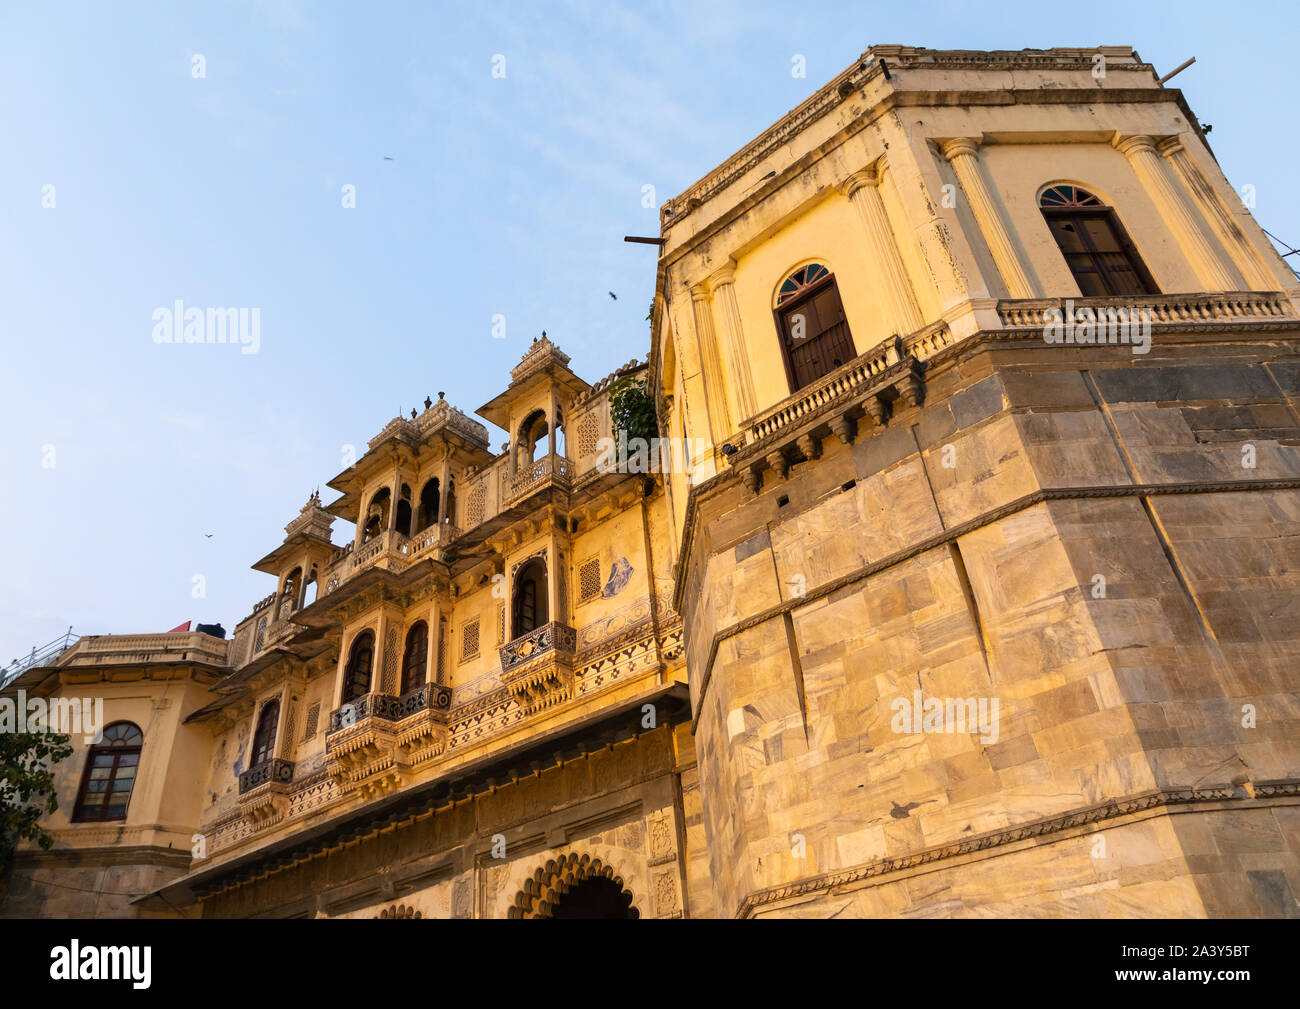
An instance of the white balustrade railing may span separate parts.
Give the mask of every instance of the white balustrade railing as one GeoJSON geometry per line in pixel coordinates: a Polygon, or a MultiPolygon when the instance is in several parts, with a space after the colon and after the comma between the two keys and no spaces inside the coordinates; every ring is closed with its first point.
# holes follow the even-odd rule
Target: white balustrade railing
{"type": "Polygon", "coordinates": [[[999,302],[997,309],[1003,326],[1039,328],[1062,319],[1056,316],[1071,306],[1076,311],[1087,308],[1098,314],[1125,313],[1127,317],[1158,324],[1188,324],[1286,318],[1294,315],[1290,302],[1281,292],[1212,292],[1136,297],[1083,297],[1071,299],[1038,299],[999,302]]]}
{"type": "Polygon", "coordinates": [[[753,444],[783,429],[797,424],[806,416],[837,400],[850,396],[862,386],[871,382],[884,371],[901,360],[897,341],[892,338],[800,391],[795,397],[761,414],[747,425],[745,431],[746,444],[753,444]]]}

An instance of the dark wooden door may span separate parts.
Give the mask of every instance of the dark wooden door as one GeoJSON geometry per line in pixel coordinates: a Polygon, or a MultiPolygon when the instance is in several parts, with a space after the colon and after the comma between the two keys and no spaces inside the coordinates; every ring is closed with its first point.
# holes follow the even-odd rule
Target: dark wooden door
{"type": "Polygon", "coordinates": [[[795,302],[780,307],[779,312],[782,340],[792,391],[802,388],[853,359],[856,353],[833,276],[828,277],[795,302]]]}

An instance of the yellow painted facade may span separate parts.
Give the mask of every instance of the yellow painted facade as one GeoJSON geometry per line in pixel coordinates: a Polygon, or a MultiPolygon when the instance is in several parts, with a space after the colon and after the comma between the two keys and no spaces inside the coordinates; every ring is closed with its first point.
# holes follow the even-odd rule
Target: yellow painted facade
{"type": "MultiPolygon", "coordinates": [[[[277,583],[227,641],[197,634],[91,638],[6,687],[52,696],[103,693],[109,721],[132,721],[145,735],[126,821],[109,825],[52,817],[53,853],[23,852],[0,905],[5,913],[361,917],[984,915],[1297,916],[1300,891],[1299,637],[1284,600],[1296,598],[1300,525],[1300,287],[1219,169],[1189,108],[1129,47],[959,53],[880,45],[664,207],[649,358],[591,387],[545,336],[528,349],[504,392],[477,412],[511,439],[494,454],[486,428],[442,400],[390,423],[330,485],[340,496],[326,506],[313,497],[258,568],[277,583]],[[646,378],[664,438],[689,445],[691,466],[648,475],[598,466],[600,439],[612,438],[611,381],[646,378]],[[1052,342],[1052,321],[1072,306],[1141,316],[1150,344],[1052,342]],[[996,712],[987,726],[944,723],[964,702],[996,712]],[[265,712],[274,712],[273,755],[249,765],[265,712]],[[929,699],[949,706],[933,725],[899,716],[929,699]],[[329,539],[335,518],[355,527],[342,547],[329,539]]],[[[60,809],[72,810],[89,751],[83,745],[60,769],[60,809]]]]}

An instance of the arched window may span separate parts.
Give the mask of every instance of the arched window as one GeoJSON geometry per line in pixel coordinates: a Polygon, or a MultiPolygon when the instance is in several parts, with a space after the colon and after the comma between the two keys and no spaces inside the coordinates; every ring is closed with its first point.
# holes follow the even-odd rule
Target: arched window
{"type": "Polygon", "coordinates": [[[813,263],[800,268],[786,278],[779,288],[775,307],[788,379],[792,393],[852,360],[856,354],[834,277],[823,264],[813,263]]]}
{"type": "Polygon", "coordinates": [[[564,422],[562,412],[557,409],[555,416],[555,433],[556,455],[562,458],[567,458],[567,442],[564,422]]]}
{"type": "Polygon", "coordinates": [[[418,621],[408,631],[403,659],[401,682],[399,694],[403,695],[420,687],[426,680],[428,644],[428,627],[424,621],[418,621]]]}
{"type": "Polygon", "coordinates": [[[1084,297],[1158,294],[1159,290],[1115,212],[1094,194],[1073,185],[1061,184],[1044,190],[1039,199],[1040,209],[1084,297]]]}
{"type": "Polygon", "coordinates": [[[438,478],[435,477],[427,481],[421,490],[419,511],[420,531],[439,522],[440,487],[438,478]]]}
{"type": "Polygon", "coordinates": [[[412,518],[411,488],[406,484],[401,484],[400,494],[395,517],[395,530],[405,536],[411,536],[412,518]]]}
{"type": "Polygon", "coordinates": [[[318,575],[317,571],[314,567],[311,571],[306,583],[303,596],[303,608],[307,607],[316,601],[318,592],[318,575]]]}
{"type": "Polygon", "coordinates": [[[73,822],[124,820],[138,769],[143,737],[140,729],[133,723],[123,721],[110,724],[104,730],[100,742],[91,748],[74,810],[73,822]]]}
{"type": "MultiPolygon", "coordinates": [[[[527,416],[520,427],[517,439],[517,465],[522,468],[536,461],[538,446],[545,443],[549,431],[545,411],[537,410],[527,416]]],[[[550,450],[548,444],[543,454],[550,450]]]]}
{"type": "Polygon", "coordinates": [[[352,645],[346,669],[342,702],[347,703],[363,696],[370,692],[374,645],[374,635],[372,631],[366,630],[357,636],[352,645]]]}
{"type": "Polygon", "coordinates": [[[298,589],[302,574],[301,568],[297,567],[286,577],[278,611],[279,616],[283,617],[294,611],[297,606],[298,589]]]}
{"type": "Polygon", "coordinates": [[[250,769],[258,766],[273,758],[280,710],[280,702],[278,698],[264,705],[261,711],[254,736],[250,769]]]}
{"type": "Polygon", "coordinates": [[[455,480],[453,476],[449,476],[448,481],[444,524],[451,525],[455,525],[455,508],[456,504],[455,493],[455,480]]]}
{"type": "Polygon", "coordinates": [[[512,639],[517,638],[548,623],[547,576],[545,562],[541,557],[528,561],[515,575],[513,606],[512,639]]]}
{"type": "Polygon", "coordinates": [[[373,496],[366,512],[362,543],[366,542],[383,533],[387,528],[388,511],[391,504],[391,492],[389,488],[383,488],[373,496]]]}

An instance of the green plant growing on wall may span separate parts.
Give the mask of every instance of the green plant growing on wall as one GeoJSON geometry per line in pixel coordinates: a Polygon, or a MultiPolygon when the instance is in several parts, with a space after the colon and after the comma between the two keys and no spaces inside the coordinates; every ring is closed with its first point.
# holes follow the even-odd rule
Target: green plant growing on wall
{"type": "Polygon", "coordinates": [[[0,878],[6,876],[12,865],[16,845],[23,840],[33,840],[44,850],[50,850],[55,840],[38,823],[43,815],[54,812],[58,807],[52,767],[72,754],[73,750],[66,735],[43,732],[0,732],[0,878]]]}
{"type": "Polygon", "coordinates": [[[611,384],[609,395],[611,413],[616,439],[623,432],[629,444],[633,439],[642,438],[647,444],[653,439],[658,437],[658,426],[653,399],[647,389],[646,379],[626,376],[611,384]]]}

